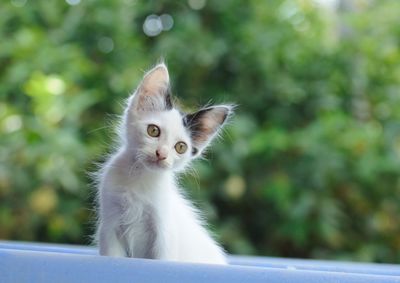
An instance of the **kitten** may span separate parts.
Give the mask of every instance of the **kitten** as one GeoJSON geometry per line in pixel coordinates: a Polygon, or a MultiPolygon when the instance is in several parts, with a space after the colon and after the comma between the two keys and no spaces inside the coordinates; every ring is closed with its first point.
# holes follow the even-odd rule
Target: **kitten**
{"type": "Polygon", "coordinates": [[[184,196],[177,185],[176,173],[183,171],[193,159],[198,158],[210,142],[217,134],[232,112],[232,107],[228,105],[209,106],[191,114],[184,114],[175,108],[171,101],[168,70],[164,64],[159,64],[146,74],[136,91],[128,100],[120,130],[121,146],[104,165],[98,176],[99,187],[98,194],[98,209],[99,207],[97,238],[101,255],[169,260],[204,263],[227,264],[224,251],[209,234],[199,213],[184,196]]]}

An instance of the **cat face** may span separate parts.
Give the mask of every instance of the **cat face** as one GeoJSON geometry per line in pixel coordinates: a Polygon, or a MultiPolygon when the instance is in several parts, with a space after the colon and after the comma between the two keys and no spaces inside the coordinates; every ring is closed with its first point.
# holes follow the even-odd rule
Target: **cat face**
{"type": "Polygon", "coordinates": [[[125,111],[125,125],[127,146],[134,154],[135,160],[148,170],[169,170],[180,171],[194,158],[198,157],[217,134],[231,112],[233,107],[223,105],[207,107],[193,113],[185,114],[176,109],[172,103],[169,88],[169,75],[165,64],[160,64],[146,74],[138,88],[128,101],[128,106],[125,111]]]}
{"type": "Polygon", "coordinates": [[[167,111],[158,111],[141,113],[130,127],[134,129],[135,135],[136,158],[147,168],[154,170],[164,170],[168,169],[176,171],[182,170],[189,162],[192,158],[192,143],[190,135],[187,129],[183,124],[182,116],[175,108],[167,111]]]}

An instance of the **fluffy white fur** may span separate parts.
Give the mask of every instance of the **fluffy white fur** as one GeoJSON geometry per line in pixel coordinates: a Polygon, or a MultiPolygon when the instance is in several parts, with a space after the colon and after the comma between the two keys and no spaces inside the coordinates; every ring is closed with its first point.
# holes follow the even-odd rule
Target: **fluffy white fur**
{"type": "Polygon", "coordinates": [[[159,64],[145,75],[139,87],[129,99],[120,130],[121,146],[102,167],[98,176],[98,221],[97,238],[101,255],[127,257],[132,257],[206,263],[225,264],[226,260],[224,251],[209,234],[199,213],[184,196],[177,184],[176,173],[184,170],[191,160],[199,156],[204,149],[216,135],[231,111],[231,107],[223,105],[207,107],[191,114],[183,114],[172,106],[169,90],[169,76],[165,64],[159,64]],[[160,130],[160,134],[157,138],[150,136],[147,131],[148,125],[156,125],[160,130]],[[175,143],[183,141],[187,146],[187,150],[182,155],[175,150],[175,143]],[[162,160],[156,153],[162,153],[162,160]]]}

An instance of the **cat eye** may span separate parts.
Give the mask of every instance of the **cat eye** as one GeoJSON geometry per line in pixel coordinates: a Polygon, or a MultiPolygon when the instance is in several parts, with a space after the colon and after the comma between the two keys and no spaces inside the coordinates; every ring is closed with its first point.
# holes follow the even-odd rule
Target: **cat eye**
{"type": "Polygon", "coordinates": [[[158,126],[151,124],[149,126],[148,124],[147,132],[149,136],[154,137],[159,137],[160,135],[160,130],[158,126]]]}
{"type": "Polygon", "coordinates": [[[180,154],[182,154],[186,152],[187,150],[187,144],[185,142],[179,141],[181,142],[176,143],[175,148],[176,151],[180,154]]]}

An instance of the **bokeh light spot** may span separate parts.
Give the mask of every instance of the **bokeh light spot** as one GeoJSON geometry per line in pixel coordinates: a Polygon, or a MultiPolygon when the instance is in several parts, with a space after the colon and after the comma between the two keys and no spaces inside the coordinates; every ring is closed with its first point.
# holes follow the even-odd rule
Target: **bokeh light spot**
{"type": "Polygon", "coordinates": [[[66,3],[72,6],[74,6],[80,4],[81,0],[66,0],[66,3]]]}
{"type": "Polygon", "coordinates": [[[3,127],[5,131],[6,132],[10,133],[18,130],[21,129],[22,125],[22,120],[20,116],[18,115],[11,115],[6,118],[3,123],[3,127]]]}
{"type": "Polygon", "coordinates": [[[160,34],[163,28],[162,23],[159,16],[158,16],[154,14],[147,16],[143,25],[143,30],[145,34],[152,37],[157,35],[160,34]]]}
{"type": "Polygon", "coordinates": [[[31,195],[29,199],[29,203],[32,210],[37,213],[40,214],[45,215],[49,214],[52,210],[54,210],[58,203],[58,197],[53,188],[49,186],[44,186],[34,191],[31,195]]]}
{"type": "Polygon", "coordinates": [[[194,10],[200,10],[205,7],[206,3],[206,0],[188,0],[188,5],[194,10]]]}
{"type": "Polygon", "coordinates": [[[162,29],[165,31],[167,31],[171,29],[173,27],[174,21],[171,15],[167,14],[164,14],[160,16],[160,20],[162,25],[162,29]]]}
{"type": "Polygon", "coordinates": [[[109,37],[101,37],[98,42],[98,47],[101,52],[106,53],[110,53],[114,48],[114,41],[109,37]]]}
{"type": "Polygon", "coordinates": [[[56,95],[60,95],[64,92],[66,88],[66,84],[65,83],[60,77],[53,75],[50,76],[46,78],[45,87],[47,91],[51,94],[56,95]]]}
{"type": "Polygon", "coordinates": [[[21,7],[25,6],[25,5],[27,2],[27,0],[12,0],[10,1],[13,6],[17,7],[21,7]]]}
{"type": "Polygon", "coordinates": [[[233,199],[239,199],[244,193],[246,188],[246,184],[244,180],[241,176],[234,175],[229,177],[225,183],[225,191],[228,196],[233,199]]]}

